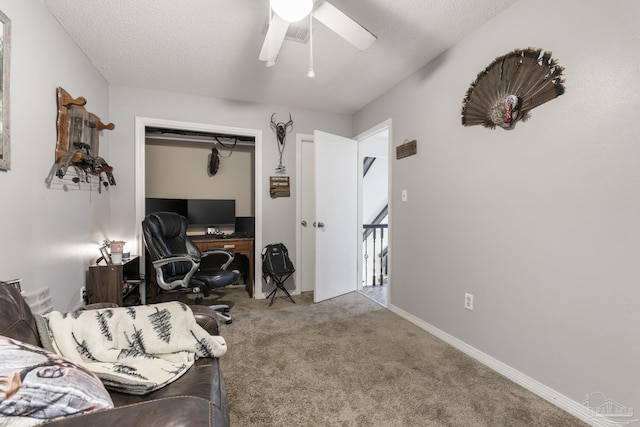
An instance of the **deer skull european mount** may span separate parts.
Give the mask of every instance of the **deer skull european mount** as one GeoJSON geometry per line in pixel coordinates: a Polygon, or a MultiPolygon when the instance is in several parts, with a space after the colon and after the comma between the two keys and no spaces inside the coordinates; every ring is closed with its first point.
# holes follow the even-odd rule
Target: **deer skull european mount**
{"type": "Polygon", "coordinates": [[[275,170],[276,173],[282,174],[286,173],[285,167],[282,163],[282,158],[285,147],[286,141],[286,134],[291,131],[293,125],[293,121],[289,113],[289,121],[285,123],[286,122],[275,122],[274,118],[276,113],[273,113],[271,117],[271,128],[276,134],[278,146],[279,156],[279,163],[275,170]]]}

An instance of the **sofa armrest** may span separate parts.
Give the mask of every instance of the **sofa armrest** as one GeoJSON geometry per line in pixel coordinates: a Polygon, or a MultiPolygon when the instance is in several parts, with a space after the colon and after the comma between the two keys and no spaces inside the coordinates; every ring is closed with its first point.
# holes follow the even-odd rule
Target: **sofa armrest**
{"type": "Polygon", "coordinates": [[[118,304],[114,303],[104,302],[101,302],[97,303],[87,304],[79,308],[79,310],[89,310],[98,309],[115,308],[119,308],[118,304]]]}
{"type": "MultiPolygon", "coordinates": [[[[218,321],[215,315],[215,311],[207,306],[197,305],[190,305],[189,307],[191,308],[197,323],[211,335],[219,335],[218,321]]],[[[114,303],[94,303],[83,306],[78,310],[90,310],[95,309],[116,308],[119,306],[114,303]]]]}
{"type": "Polygon", "coordinates": [[[197,323],[211,335],[219,335],[219,331],[218,322],[215,313],[215,311],[207,306],[199,305],[190,305],[189,307],[191,308],[197,323]]]}
{"type": "Polygon", "coordinates": [[[228,421],[222,410],[210,401],[201,398],[186,396],[175,397],[153,400],[75,416],[70,416],[43,424],[47,426],[62,427],[113,426],[155,427],[160,425],[171,426],[196,426],[211,427],[228,426],[228,421]]]}

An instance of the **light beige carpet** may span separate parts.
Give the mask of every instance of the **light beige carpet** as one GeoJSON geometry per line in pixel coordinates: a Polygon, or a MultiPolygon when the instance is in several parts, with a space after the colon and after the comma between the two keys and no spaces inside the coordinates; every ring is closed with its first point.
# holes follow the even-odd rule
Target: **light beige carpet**
{"type": "Polygon", "coordinates": [[[358,293],[353,293],[317,304],[312,304],[312,294],[295,295],[296,304],[279,297],[271,308],[266,300],[251,300],[242,289],[235,288],[218,294],[220,299],[230,303],[234,322],[230,325],[221,325],[221,332],[228,344],[228,352],[220,360],[228,392],[232,426],[564,426],[586,426],[582,422],[358,293]]]}

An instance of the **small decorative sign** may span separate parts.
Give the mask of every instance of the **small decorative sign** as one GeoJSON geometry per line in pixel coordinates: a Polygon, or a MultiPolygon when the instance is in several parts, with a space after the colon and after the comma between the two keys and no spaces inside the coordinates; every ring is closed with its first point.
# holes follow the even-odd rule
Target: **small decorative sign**
{"type": "Polygon", "coordinates": [[[290,197],[290,185],[289,176],[270,176],[270,195],[272,198],[283,197],[290,197]]]}
{"type": "Polygon", "coordinates": [[[413,155],[417,154],[417,140],[408,141],[406,139],[404,143],[396,147],[396,159],[401,159],[413,155]]]}

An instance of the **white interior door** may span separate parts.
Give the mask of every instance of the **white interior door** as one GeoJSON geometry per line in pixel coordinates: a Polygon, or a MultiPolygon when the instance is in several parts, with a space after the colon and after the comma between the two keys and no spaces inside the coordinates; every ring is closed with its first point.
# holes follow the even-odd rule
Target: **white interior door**
{"type": "Polygon", "coordinates": [[[318,302],[357,290],[357,277],[358,195],[357,191],[358,175],[358,152],[357,141],[320,131],[314,131],[315,184],[315,279],[314,302],[318,302]]]}

